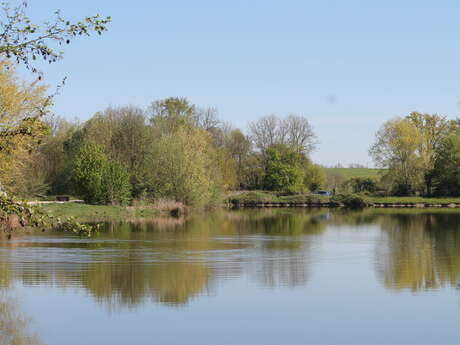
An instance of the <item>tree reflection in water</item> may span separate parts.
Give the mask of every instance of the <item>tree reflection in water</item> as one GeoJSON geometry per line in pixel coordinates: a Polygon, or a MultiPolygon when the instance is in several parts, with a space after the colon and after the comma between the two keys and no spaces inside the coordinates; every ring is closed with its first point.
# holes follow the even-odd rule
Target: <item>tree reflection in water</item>
{"type": "Polygon", "coordinates": [[[320,210],[265,209],[212,213],[184,219],[162,219],[146,222],[105,224],[105,229],[93,239],[83,240],[52,234],[38,235],[31,240],[3,242],[2,247],[14,247],[0,253],[0,266],[15,262],[15,271],[0,267],[0,282],[20,281],[25,285],[47,285],[83,288],[99,302],[109,308],[134,308],[149,300],[171,306],[183,306],[199,296],[213,293],[222,279],[237,279],[245,275],[257,284],[266,287],[303,287],[309,282],[312,263],[318,254],[316,249],[321,243],[323,234],[328,231],[341,231],[345,225],[348,231],[368,231],[370,225],[382,234],[376,239],[375,252],[376,270],[385,287],[395,290],[408,289],[415,291],[456,285],[460,277],[460,213],[447,210],[386,210],[368,209],[360,212],[320,210]]]}
{"type": "Polygon", "coordinates": [[[378,271],[386,287],[394,289],[409,289],[413,291],[432,289],[436,289],[446,286],[457,286],[460,278],[460,214],[451,214],[440,212],[421,212],[417,214],[402,213],[394,214],[390,217],[382,217],[380,222],[382,230],[382,240],[377,247],[378,271]]]}
{"type": "Polygon", "coordinates": [[[9,262],[5,260],[1,260],[0,263],[0,345],[40,345],[42,344],[38,336],[31,331],[30,326],[30,321],[21,311],[21,305],[19,299],[14,296],[13,277],[11,273],[11,267],[9,267],[9,262]]]}
{"type": "Polygon", "coordinates": [[[110,224],[94,239],[56,241],[45,236],[42,241],[28,241],[15,243],[15,252],[20,255],[20,249],[27,250],[27,256],[35,256],[46,260],[18,266],[14,276],[25,284],[51,284],[66,287],[75,286],[84,288],[99,301],[110,308],[135,307],[149,299],[168,305],[184,305],[197,296],[212,293],[217,279],[237,278],[246,272],[260,284],[273,287],[281,285],[292,286],[304,286],[307,282],[311,238],[322,233],[326,225],[322,218],[327,210],[313,212],[277,210],[261,210],[257,212],[218,212],[185,220],[168,219],[145,222],[110,224]],[[49,251],[58,252],[62,261],[58,265],[47,261],[49,251]]]}

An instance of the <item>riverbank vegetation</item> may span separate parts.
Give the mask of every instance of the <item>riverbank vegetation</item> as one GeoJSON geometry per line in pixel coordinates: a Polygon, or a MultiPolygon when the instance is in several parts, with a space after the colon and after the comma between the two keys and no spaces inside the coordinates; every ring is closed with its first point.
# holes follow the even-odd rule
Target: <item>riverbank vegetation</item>
{"type": "Polygon", "coordinates": [[[325,183],[325,175],[320,167],[312,163],[308,156],[315,145],[315,136],[307,118],[292,115],[285,118],[266,116],[251,124],[251,133],[247,135],[220,120],[215,109],[198,107],[184,98],[172,97],[155,101],[146,109],[130,106],[115,108],[111,107],[99,112],[83,124],[73,123],[54,117],[45,118],[50,134],[40,138],[40,143],[26,155],[29,160],[28,169],[17,167],[17,176],[28,180],[29,185],[26,191],[18,188],[17,179],[4,182],[4,187],[11,192],[27,198],[31,194],[68,194],[82,197],[88,204],[128,205],[134,202],[154,203],[160,199],[170,199],[190,206],[201,207],[220,205],[226,191],[238,189],[259,189],[294,193],[315,190],[325,183]],[[30,166],[35,167],[27,177],[30,166]]]}
{"type": "MultiPolygon", "coordinates": [[[[4,206],[10,202],[12,195],[25,199],[50,195],[76,195],[89,204],[127,206],[138,204],[155,205],[160,200],[168,200],[186,207],[206,208],[220,205],[226,200],[240,201],[305,202],[322,199],[316,192],[322,189],[335,196],[329,200],[362,205],[369,204],[368,198],[409,197],[460,197],[460,119],[452,120],[436,114],[412,113],[405,117],[386,121],[376,135],[376,139],[369,152],[379,169],[358,169],[350,176],[349,171],[325,169],[311,161],[311,152],[317,148],[319,140],[306,116],[291,114],[287,116],[268,115],[251,122],[246,131],[232,126],[219,118],[217,108],[199,106],[182,97],[170,97],[153,101],[145,108],[129,105],[102,109],[84,123],[72,122],[50,113],[53,97],[41,81],[42,73],[35,67],[34,60],[39,56],[51,63],[63,56],[54,52],[50,44],[68,43],[76,36],[104,32],[111,18],[91,17],[74,24],[57,17],[54,24],[21,26],[30,22],[23,5],[14,9],[4,8],[11,28],[3,34],[0,44],[0,185],[4,206]],[[39,77],[34,82],[23,82],[16,72],[13,59],[39,77]],[[228,193],[243,190],[250,192],[232,197],[228,193]],[[59,30],[49,35],[50,26],[59,30]],[[36,35],[36,41],[26,38],[36,35]]],[[[0,220],[6,221],[21,205],[15,201],[11,205],[0,210],[0,220]]],[[[35,213],[27,211],[22,213],[24,217],[35,213]]]]}

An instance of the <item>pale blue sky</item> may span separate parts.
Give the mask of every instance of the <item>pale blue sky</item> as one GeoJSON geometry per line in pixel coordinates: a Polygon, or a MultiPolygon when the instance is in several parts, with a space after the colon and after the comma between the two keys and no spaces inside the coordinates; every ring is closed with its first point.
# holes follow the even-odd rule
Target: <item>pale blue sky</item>
{"type": "Polygon", "coordinates": [[[387,119],[414,111],[435,112],[451,117],[459,116],[460,86],[460,3],[456,1],[337,1],[263,0],[243,1],[179,0],[159,1],[137,0],[126,1],[100,0],[58,1],[54,0],[30,0],[30,15],[39,19],[56,9],[61,9],[64,16],[74,19],[97,13],[113,16],[110,31],[99,38],[82,39],[67,47],[65,60],[46,68],[47,82],[55,83],[64,76],[68,77],[67,85],[56,101],[55,112],[69,118],[86,119],[109,105],[132,104],[145,107],[153,100],[170,96],[185,96],[198,105],[218,107],[222,118],[241,128],[246,128],[248,122],[266,114],[301,114],[307,116],[319,137],[320,145],[312,157],[321,164],[352,163],[372,164],[367,151],[379,126],[387,119]]]}

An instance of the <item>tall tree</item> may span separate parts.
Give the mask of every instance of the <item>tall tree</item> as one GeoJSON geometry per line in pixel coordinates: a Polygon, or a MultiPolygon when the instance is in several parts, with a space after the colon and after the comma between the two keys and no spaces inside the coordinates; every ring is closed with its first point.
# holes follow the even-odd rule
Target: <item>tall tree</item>
{"type": "Polygon", "coordinates": [[[433,178],[435,186],[436,194],[444,196],[448,195],[453,196],[460,196],[460,129],[456,133],[452,133],[443,139],[443,140],[437,148],[435,167],[433,173],[433,178]]]}
{"type": "Polygon", "coordinates": [[[150,119],[153,125],[164,132],[173,132],[182,125],[192,125],[196,120],[196,106],[190,103],[186,98],[173,97],[162,100],[153,101],[149,108],[150,115],[150,119]]]}
{"type": "Polygon", "coordinates": [[[396,118],[385,123],[376,134],[376,139],[369,152],[378,167],[389,169],[385,179],[389,182],[394,193],[404,195],[408,195],[413,193],[422,181],[423,176],[421,168],[422,164],[418,151],[422,142],[422,138],[417,128],[413,122],[407,119],[396,118]]]}
{"type": "Polygon", "coordinates": [[[34,152],[38,144],[48,132],[48,126],[39,118],[42,114],[40,110],[47,106],[48,100],[46,93],[46,87],[38,85],[36,82],[28,83],[19,81],[11,64],[7,62],[0,62],[0,182],[9,192],[17,192],[19,187],[22,183],[24,178],[23,173],[29,159],[29,153],[34,152]]]}
{"type": "Polygon", "coordinates": [[[150,192],[157,198],[171,198],[189,205],[202,206],[208,204],[217,197],[222,187],[221,173],[213,160],[214,154],[210,136],[206,131],[195,127],[181,126],[172,133],[166,132],[161,135],[153,150],[152,154],[148,156],[149,162],[149,175],[150,192]]]}
{"type": "Polygon", "coordinates": [[[133,189],[134,197],[139,197],[145,191],[146,183],[145,158],[151,148],[153,137],[151,127],[146,124],[146,118],[142,109],[130,106],[117,109],[121,113],[120,120],[111,138],[112,146],[112,153],[113,157],[125,165],[130,173],[130,179],[133,189]]]}
{"type": "Polygon", "coordinates": [[[251,149],[251,144],[248,138],[238,129],[233,129],[226,138],[225,142],[225,146],[232,158],[235,162],[236,166],[237,182],[239,187],[242,187],[244,184],[244,176],[243,169],[244,171],[244,166],[247,162],[247,159],[251,149]]]}
{"type": "Polygon", "coordinates": [[[297,148],[301,152],[306,155],[310,154],[316,147],[316,136],[314,132],[312,127],[309,122],[305,117],[295,115],[291,115],[281,121],[280,129],[282,142],[292,147],[297,148]]]}
{"type": "Polygon", "coordinates": [[[77,37],[84,35],[89,36],[93,31],[100,35],[107,30],[107,25],[111,20],[110,16],[104,18],[99,15],[92,16],[84,18],[82,21],[74,22],[64,19],[59,11],[55,11],[54,18],[42,24],[34,23],[27,14],[28,1],[20,1],[19,6],[10,6],[8,2],[2,2],[1,6],[0,23],[0,57],[11,59],[23,65],[34,73],[38,73],[41,78],[42,73],[35,65],[36,60],[40,58],[45,61],[51,63],[55,62],[63,57],[63,53],[55,49],[63,44],[68,44],[77,37]]]}
{"type": "Polygon", "coordinates": [[[306,155],[310,154],[316,147],[316,136],[308,120],[304,116],[290,115],[285,118],[279,118],[274,115],[270,115],[261,118],[249,124],[250,136],[256,148],[257,148],[263,152],[269,147],[276,144],[284,144],[289,146],[306,155]]]}
{"type": "Polygon", "coordinates": [[[283,138],[280,138],[279,125],[279,119],[274,115],[268,115],[270,116],[265,116],[249,124],[250,136],[256,148],[263,152],[271,146],[283,142],[283,138]]]}
{"type": "Polygon", "coordinates": [[[420,136],[419,146],[417,152],[420,157],[421,165],[425,186],[425,193],[431,196],[432,190],[433,171],[437,157],[438,149],[444,139],[455,127],[455,123],[442,116],[435,114],[429,114],[414,112],[412,112],[407,118],[417,129],[420,136]]]}

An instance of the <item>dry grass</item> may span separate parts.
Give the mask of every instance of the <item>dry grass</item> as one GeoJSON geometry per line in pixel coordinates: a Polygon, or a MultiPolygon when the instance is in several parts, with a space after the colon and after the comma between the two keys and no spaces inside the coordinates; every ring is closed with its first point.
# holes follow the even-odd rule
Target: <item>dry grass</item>
{"type": "MultiPolygon", "coordinates": [[[[182,202],[178,202],[174,200],[168,199],[158,199],[148,204],[141,207],[143,210],[148,209],[156,211],[161,214],[178,215],[182,215],[188,213],[188,207],[184,204],[182,202]]],[[[128,210],[132,209],[133,210],[138,210],[140,206],[132,206],[127,208],[128,210]]]]}
{"type": "Polygon", "coordinates": [[[186,210],[186,206],[183,203],[168,199],[158,199],[160,200],[156,200],[152,206],[154,208],[159,210],[160,211],[170,211],[176,209],[186,210]]]}

